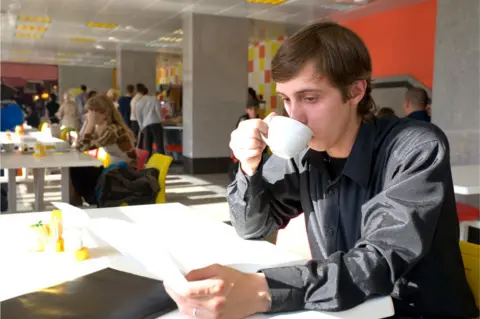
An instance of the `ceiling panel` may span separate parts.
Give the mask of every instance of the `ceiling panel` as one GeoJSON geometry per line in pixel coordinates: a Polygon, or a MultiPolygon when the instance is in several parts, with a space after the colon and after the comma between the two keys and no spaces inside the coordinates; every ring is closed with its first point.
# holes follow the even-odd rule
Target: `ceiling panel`
{"type": "MultiPolygon", "coordinates": [[[[337,0],[290,0],[280,5],[249,3],[245,0],[0,0],[0,6],[2,10],[0,38],[2,60],[23,59],[29,55],[32,60],[50,63],[54,60],[62,60],[66,63],[80,63],[105,65],[115,58],[117,47],[133,50],[173,53],[181,53],[182,42],[159,41],[158,38],[181,38],[180,34],[173,34],[174,31],[182,28],[182,13],[188,11],[205,14],[253,18],[255,28],[262,28],[262,34],[273,38],[293,24],[302,25],[332,14],[339,11],[325,9],[323,5],[336,4],[337,0]],[[15,37],[18,24],[44,26],[48,28],[41,39],[27,39],[15,37]],[[22,22],[17,20],[18,15],[43,16],[51,18],[51,23],[22,22]],[[94,28],[87,26],[88,22],[116,24],[116,29],[94,28]],[[92,39],[95,43],[72,41],[72,38],[92,39]],[[156,46],[152,47],[152,40],[156,46]],[[24,54],[29,51],[33,53],[24,54]]],[[[350,12],[368,11],[371,6],[377,12],[393,5],[398,6],[399,0],[372,0],[372,4],[350,12]]],[[[420,0],[401,0],[406,3],[420,0]]],[[[349,12],[341,12],[342,17],[349,12]]]]}

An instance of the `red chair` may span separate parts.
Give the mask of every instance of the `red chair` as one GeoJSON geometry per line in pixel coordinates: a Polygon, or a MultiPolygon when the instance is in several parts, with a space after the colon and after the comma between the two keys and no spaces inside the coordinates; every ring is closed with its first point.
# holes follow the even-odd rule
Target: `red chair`
{"type": "Polygon", "coordinates": [[[140,149],[135,149],[137,158],[137,172],[145,167],[145,164],[148,158],[148,151],[140,149]]]}

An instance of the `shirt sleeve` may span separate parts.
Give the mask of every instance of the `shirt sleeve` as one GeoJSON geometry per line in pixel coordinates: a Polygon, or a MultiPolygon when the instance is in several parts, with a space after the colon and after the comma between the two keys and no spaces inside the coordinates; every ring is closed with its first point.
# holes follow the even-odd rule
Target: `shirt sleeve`
{"type": "Polygon", "coordinates": [[[77,148],[80,151],[85,151],[101,147],[108,145],[115,144],[117,140],[117,130],[116,126],[112,124],[112,125],[107,126],[103,132],[99,136],[96,132],[85,133],[82,138],[79,142],[77,148]]]}
{"type": "Polygon", "coordinates": [[[143,126],[143,113],[145,105],[142,103],[145,99],[145,97],[143,97],[142,100],[137,100],[137,102],[135,104],[135,115],[137,119],[140,129],[141,131],[144,127],[143,126]]]}
{"type": "Polygon", "coordinates": [[[302,212],[299,195],[299,178],[298,169],[293,160],[289,161],[273,156],[265,163],[265,167],[261,166],[253,176],[247,178],[239,168],[235,181],[227,188],[227,199],[229,204],[231,221],[237,232],[242,238],[249,239],[255,239],[262,238],[269,235],[278,229],[286,226],[291,218],[297,216],[302,212]]]}
{"type": "Polygon", "coordinates": [[[378,194],[362,206],[362,229],[361,236],[354,248],[347,252],[336,252],[323,261],[313,260],[306,265],[263,270],[269,286],[272,297],[271,312],[288,311],[306,309],[310,310],[339,311],[354,307],[375,296],[390,295],[396,281],[407,273],[427,254],[430,248],[446,191],[450,191],[452,186],[448,147],[446,140],[434,141],[418,144],[407,151],[399,150],[400,156],[393,156],[388,164],[383,191],[378,194]]]}

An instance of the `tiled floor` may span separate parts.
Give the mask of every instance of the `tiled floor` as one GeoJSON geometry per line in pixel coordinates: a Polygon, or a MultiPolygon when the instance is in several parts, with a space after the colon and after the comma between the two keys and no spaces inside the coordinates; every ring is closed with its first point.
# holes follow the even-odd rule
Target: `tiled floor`
{"type": "MultiPolygon", "coordinates": [[[[173,173],[168,175],[166,184],[167,202],[179,202],[196,210],[200,213],[208,217],[223,221],[229,220],[228,207],[226,200],[226,187],[228,184],[228,178],[226,174],[204,175],[191,176],[182,174],[178,168],[172,167],[171,172],[173,173]]],[[[17,207],[18,211],[23,212],[34,211],[34,201],[33,186],[31,178],[28,181],[17,184],[17,207]]],[[[50,202],[61,201],[60,184],[60,175],[51,175],[46,178],[45,193],[45,210],[54,209],[50,202]]]]}

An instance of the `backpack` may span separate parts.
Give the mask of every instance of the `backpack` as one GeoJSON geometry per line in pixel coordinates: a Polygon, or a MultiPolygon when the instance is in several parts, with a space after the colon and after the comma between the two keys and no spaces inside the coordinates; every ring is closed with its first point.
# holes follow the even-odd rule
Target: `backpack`
{"type": "Polygon", "coordinates": [[[145,169],[138,171],[134,168],[129,166],[111,168],[102,174],[98,181],[96,190],[98,207],[118,207],[126,204],[131,205],[155,204],[157,195],[160,190],[158,179],[159,171],[154,168],[145,169]]]}

